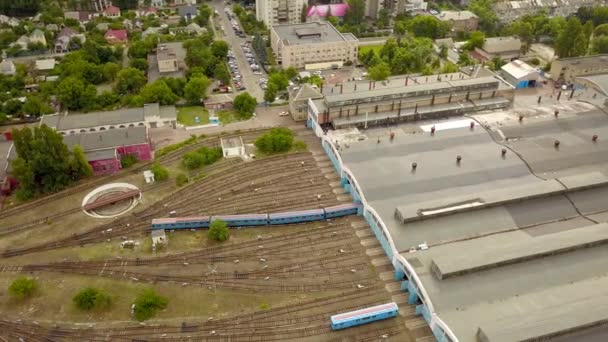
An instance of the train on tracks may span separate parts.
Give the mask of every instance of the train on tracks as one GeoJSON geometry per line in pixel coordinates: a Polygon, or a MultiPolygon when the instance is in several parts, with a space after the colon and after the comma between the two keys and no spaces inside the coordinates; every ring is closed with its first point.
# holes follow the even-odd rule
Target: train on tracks
{"type": "Polygon", "coordinates": [[[299,211],[295,211],[267,214],[220,215],[208,216],[184,217],[158,218],[152,220],[151,227],[152,230],[185,229],[208,228],[211,222],[215,220],[222,220],[230,227],[258,226],[269,225],[278,225],[316,221],[358,214],[362,208],[361,203],[349,203],[324,208],[299,211]]]}
{"type": "Polygon", "coordinates": [[[398,313],[398,307],[396,303],[392,302],[367,308],[330,316],[332,330],[338,330],[386,319],[396,317],[398,313]]]}

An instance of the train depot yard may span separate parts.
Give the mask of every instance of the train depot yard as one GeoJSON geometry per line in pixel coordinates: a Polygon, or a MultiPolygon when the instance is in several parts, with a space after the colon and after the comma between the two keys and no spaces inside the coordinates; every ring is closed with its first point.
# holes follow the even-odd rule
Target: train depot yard
{"type": "MultiPolygon", "coordinates": [[[[28,314],[15,308],[8,297],[0,298],[0,310],[8,315],[0,322],[7,338],[20,337],[35,340],[155,340],[161,338],[248,341],[283,341],[289,339],[316,341],[340,339],[362,341],[388,340],[411,341],[431,339],[431,332],[393,279],[390,265],[364,219],[356,214],[361,208],[342,187],[333,165],[310,130],[299,126],[292,127],[298,138],[307,142],[310,151],[289,153],[245,162],[238,159],[225,159],[199,170],[206,176],[182,187],[167,183],[146,184],[139,173],[125,172],[80,185],[74,190],[38,201],[36,209],[21,213],[10,208],[3,213],[0,246],[0,284],[6,285],[19,274],[34,277],[40,285],[40,294],[28,300],[28,314]],[[182,217],[220,217],[228,222],[254,213],[263,216],[265,225],[239,224],[248,228],[232,230],[229,241],[221,244],[211,241],[200,227],[165,227],[166,244],[153,250],[150,236],[154,221],[178,220],[182,217]],[[130,184],[141,193],[138,205],[115,218],[92,217],[83,212],[83,198],[101,184],[130,184]],[[330,316],[384,304],[395,301],[399,307],[398,317],[332,332],[330,316]],[[128,309],[134,297],[145,288],[153,288],[172,301],[155,319],[142,324],[126,323],[132,319],[128,309]],[[64,298],[87,284],[118,294],[111,308],[84,316],[64,298]],[[299,219],[302,215],[317,215],[313,221],[299,219]]],[[[159,159],[169,169],[178,167],[181,156],[194,148],[186,147],[159,159]]],[[[267,130],[236,134],[248,143],[267,130]]],[[[217,146],[220,137],[209,137],[196,144],[217,146]]]]}

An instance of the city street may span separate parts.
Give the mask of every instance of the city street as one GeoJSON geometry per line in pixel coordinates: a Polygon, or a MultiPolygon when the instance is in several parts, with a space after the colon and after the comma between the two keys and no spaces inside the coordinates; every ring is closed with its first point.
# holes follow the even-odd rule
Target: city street
{"type": "MultiPolygon", "coordinates": [[[[228,43],[234,53],[237,63],[239,71],[243,77],[243,82],[247,89],[243,91],[246,91],[258,100],[258,104],[262,102],[264,93],[258,84],[258,79],[266,77],[262,69],[262,75],[254,75],[248,63],[243,50],[240,44],[244,43],[248,39],[237,37],[225,12],[226,5],[221,1],[214,1],[212,4],[213,9],[219,13],[219,23],[224,29],[219,36],[228,43]]],[[[234,90],[236,94],[243,92],[234,90]]]]}

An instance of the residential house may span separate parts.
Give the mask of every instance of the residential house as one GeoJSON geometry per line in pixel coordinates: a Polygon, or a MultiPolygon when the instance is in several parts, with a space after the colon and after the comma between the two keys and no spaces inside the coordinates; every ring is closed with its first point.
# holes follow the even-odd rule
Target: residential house
{"type": "Polygon", "coordinates": [[[86,40],[86,35],[79,33],[68,27],[65,27],[57,36],[55,43],[54,50],[57,53],[65,53],[71,50],[70,45],[73,39],[77,38],[82,45],[86,40]]]}
{"type": "Polygon", "coordinates": [[[22,35],[24,36],[19,37],[17,41],[12,44],[12,46],[16,46],[17,45],[21,47],[21,49],[26,50],[27,50],[28,45],[30,42],[30,40],[28,36],[22,35]]]}
{"type": "Polygon", "coordinates": [[[55,59],[51,58],[47,59],[37,60],[35,62],[35,70],[39,71],[46,72],[53,70],[55,67],[56,63],[55,59]]]}
{"type": "Polygon", "coordinates": [[[173,0],[174,5],[179,5],[177,6],[184,5],[195,5],[197,1],[195,0],[173,0]]]}
{"type": "Polygon", "coordinates": [[[306,120],[308,112],[308,103],[309,99],[313,100],[322,99],[324,95],[316,89],[316,87],[306,83],[300,85],[289,88],[289,110],[292,116],[295,121],[302,121],[306,120]]]}
{"type": "Polygon", "coordinates": [[[128,35],[126,30],[122,29],[120,30],[108,30],[104,35],[104,39],[110,44],[119,44],[127,42],[128,38],[128,35]]]}
{"type": "Polygon", "coordinates": [[[491,60],[495,57],[500,57],[502,60],[509,61],[519,58],[521,54],[521,48],[522,44],[520,39],[515,37],[494,37],[484,39],[484,44],[482,48],[475,48],[474,57],[481,61],[487,61],[491,60]]]}
{"type": "Polygon", "coordinates": [[[467,32],[477,30],[479,23],[479,18],[474,13],[464,10],[466,11],[445,11],[440,13],[437,17],[440,21],[445,22],[450,24],[452,32],[467,32]]]}
{"type": "Polygon", "coordinates": [[[197,24],[193,22],[192,22],[184,28],[184,32],[185,32],[192,35],[197,35],[202,34],[207,32],[207,28],[203,28],[197,24]]]}
{"type": "Polygon", "coordinates": [[[196,6],[188,5],[184,6],[181,6],[177,8],[179,16],[187,21],[191,21],[192,19],[198,15],[198,10],[196,6]]]}
{"type": "Polygon", "coordinates": [[[4,15],[0,15],[0,24],[5,24],[10,26],[13,27],[19,26],[20,22],[18,19],[4,15]]]}
{"type": "Polygon", "coordinates": [[[46,30],[52,32],[57,32],[59,29],[58,25],[54,24],[47,24],[45,27],[46,30]]]}
{"type": "Polygon", "coordinates": [[[1,62],[0,63],[0,73],[4,75],[11,76],[15,75],[16,73],[16,67],[14,63],[10,60],[5,60],[1,62]]]}
{"type": "Polygon", "coordinates": [[[43,31],[38,29],[35,29],[31,34],[29,37],[29,42],[33,44],[34,43],[39,43],[45,46],[47,45],[47,43],[45,35],[43,31]]]}
{"type": "Polygon", "coordinates": [[[107,17],[108,18],[117,18],[121,16],[121,13],[120,8],[119,8],[115,6],[110,6],[103,10],[103,16],[107,17]]]}
{"type": "Polygon", "coordinates": [[[204,104],[205,108],[210,109],[219,110],[224,109],[228,109],[233,107],[233,99],[231,95],[225,94],[213,94],[204,99],[204,104]]]}
{"type": "Polygon", "coordinates": [[[141,35],[142,39],[147,37],[147,36],[161,32],[164,29],[161,27],[149,27],[141,33],[141,35]]]}
{"type": "Polygon", "coordinates": [[[307,12],[306,18],[306,22],[311,22],[325,20],[329,16],[335,17],[341,20],[347,12],[348,8],[348,4],[344,3],[337,3],[339,4],[315,5],[310,7],[307,12]]]}
{"type": "Polygon", "coordinates": [[[64,17],[67,19],[73,19],[79,21],[80,23],[85,24],[89,22],[91,18],[91,17],[90,13],[86,11],[67,11],[69,12],[64,12],[64,17]]]}
{"type": "Polygon", "coordinates": [[[153,16],[157,16],[158,14],[158,9],[155,7],[150,6],[150,7],[143,8],[139,9],[136,11],[136,15],[140,17],[146,17],[151,15],[153,16]]]}
{"type": "Polygon", "coordinates": [[[151,6],[157,7],[161,7],[166,6],[166,1],[164,0],[151,0],[151,6]]]}
{"type": "Polygon", "coordinates": [[[97,30],[101,31],[102,32],[106,32],[109,28],[109,23],[98,23],[96,26],[97,30]]]}
{"type": "Polygon", "coordinates": [[[124,28],[128,30],[132,30],[134,26],[133,22],[132,21],[128,19],[124,19],[122,23],[124,28]]]}
{"type": "Polygon", "coordinates": [[[179,71],[179,65],[178,58],[176,52],[172,49],[168,47],[163,45],[159,45],[157,49],[157,61],[158,69],[160,73],[171,73],[179,71]]]}

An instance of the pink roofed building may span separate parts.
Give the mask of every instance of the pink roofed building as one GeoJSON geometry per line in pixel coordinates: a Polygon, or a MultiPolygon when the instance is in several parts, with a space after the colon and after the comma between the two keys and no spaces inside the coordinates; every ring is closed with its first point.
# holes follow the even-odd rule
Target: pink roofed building
{"type": "Polygon", "coordinates": [[[115,6],[109,6],[103,10],[103,16],[110,18],[115,18],[120,17],[121,13],[120,8],[119,8],[115,6]]]}
{"type": "Polygon", "coordinates": [[[104,35],[105,40],[110,44],[118,44],[126,42],[128,38],[128,35],[126,30],[108,30],[104,35]]]}
{"type": "Polygon", "coordinates": [[[339,18],[343,18],[348,10],[348,6],[345,2],[340,4],[316,5],[312,6],[308,9],[307,16],[307,22],[311,22],[323,20],[329,16],[333,16],[339,18]]]}

